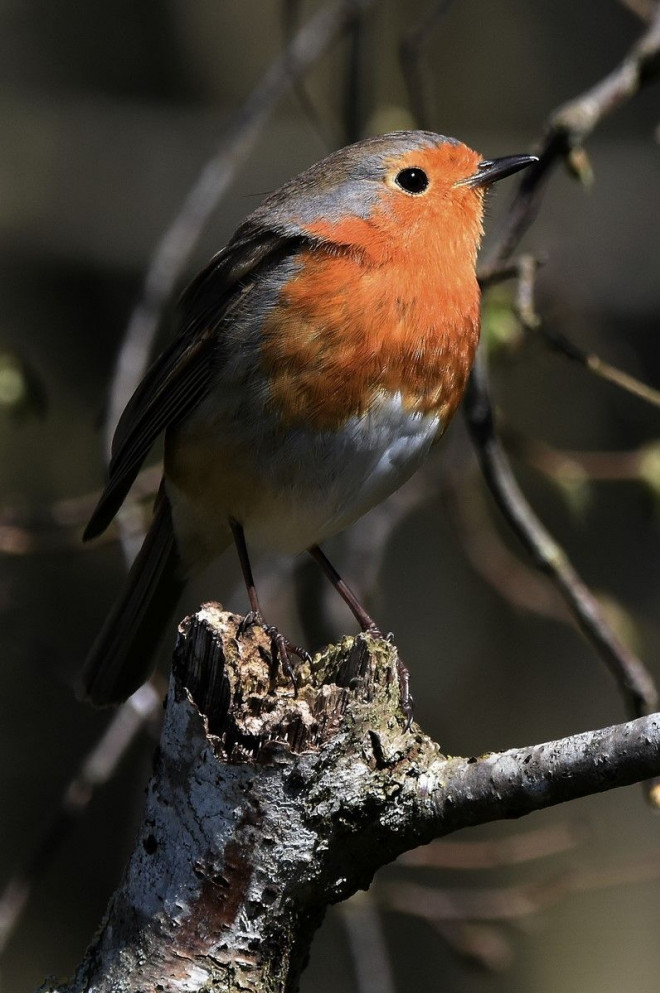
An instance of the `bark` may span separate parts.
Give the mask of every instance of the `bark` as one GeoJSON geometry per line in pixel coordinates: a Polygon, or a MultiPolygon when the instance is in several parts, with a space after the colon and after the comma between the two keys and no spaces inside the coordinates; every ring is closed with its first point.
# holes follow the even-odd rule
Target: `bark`
{"type": "Polygon", "coordinates": [[[137,845],[99,931],[71,983],[41,988],[52,993],[123,993],[127,991],[296,991],[314,933],[328,906],[369,885],[375,871],[402,852],[458,828],[499,818],[512,817],[578,796],[628,784],[660,773],[660,715],[546,744],[475,758],[446,758],[435,743],[415,727],[407,732],[400,707],[396,647],[363,635],[346,639],[297,671],[298,693],[271,660],[269,639],[259,627],[239,632],[240,618],[209,603],[181,625],[161,737],[137,845]]]}

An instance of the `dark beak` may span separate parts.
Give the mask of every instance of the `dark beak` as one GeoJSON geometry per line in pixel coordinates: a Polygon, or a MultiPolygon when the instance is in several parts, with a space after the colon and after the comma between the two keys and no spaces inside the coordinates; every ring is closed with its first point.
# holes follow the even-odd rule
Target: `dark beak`
{"type": "Polygon", "coordinates": [[[531,155],[514,155],[480,162],[477,167],[478,171],[465,179],[459,181],[454,185],[461,186],[467,186],[472,188],[488,186],[499,180],[509,176],[530,165],[539,161],[537,156],[531,155]]]}

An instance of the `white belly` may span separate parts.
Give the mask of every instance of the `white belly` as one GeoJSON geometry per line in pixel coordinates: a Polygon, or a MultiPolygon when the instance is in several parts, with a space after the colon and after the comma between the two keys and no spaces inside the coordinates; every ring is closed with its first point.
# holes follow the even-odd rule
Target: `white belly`
{"type": "Polygon", "coordinates": [[[181,550],[190,565],[212,559],[230,542],[229,517],[242,523],[249,547],[291,553],[302,551],[344,529],[402,485],[419,468],[442,429],[438,415],[414,413],[405,409],[399,394],[378,400],[367,414],[350,418],[339,430],[317,432],[301,427],[282,432],[268,417],[243,419],[239,424],[216,420],[211,426],[203,408],[180,431],[178,442],[184,450],[186,437],[199,439],[199,424],[203,425],[202,457],[179,476],[180,483],[168,478],[168,488],[181,550]]]}
{"type": "Polygon", "coordinates": [[[415,414],[404,409],[399,396],[384,399],[365,416],[352,418],[337,432],[314,433],[307,430],[297,430],[269,454],[261,452],[265,497],[243,521],[248,541],[252,544],[279,551],[297,552],[318,543],[348,526],[402,485],[421,466],[440,430],[439,417],[432,415],[415,414]]]}

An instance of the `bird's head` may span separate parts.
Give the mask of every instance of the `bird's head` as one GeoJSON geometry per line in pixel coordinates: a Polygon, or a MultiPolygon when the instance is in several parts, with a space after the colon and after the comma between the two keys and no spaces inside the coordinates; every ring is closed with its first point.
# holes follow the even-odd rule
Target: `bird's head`
{"type": "Polygon", "coordinates": [[[360,249],[375,260],[391,259],[401,254],[430,258],[448,255],[473,267],[482,232],[484,191],[493,183],[537,161],[533,155],[519,155],[487,160],[458,140],[424,131],[401,131],[369,138],[338,150],[282,186],[253,213],[248,222],[270,227],[291,235],[307,235],[328,243],[360,249]]]}

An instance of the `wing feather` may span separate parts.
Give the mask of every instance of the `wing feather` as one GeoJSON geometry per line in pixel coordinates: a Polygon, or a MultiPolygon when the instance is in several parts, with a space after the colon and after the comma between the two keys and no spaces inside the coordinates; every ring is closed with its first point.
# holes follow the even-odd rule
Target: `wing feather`
{"type": "Polygon", "coordinates": [[[118,511],[153,444],[162,432],[188,415],[208,392],[213,378],[218,327],[238,300],[265,267],[276,264],[299,247],[302,239],[287,237],[275,232],[242,228],[225,249],[217,254],[185,290],[179,303],[180,331],[176,338],[153,363],[127,405],[117,427],[113,441],[108,482],[84,532],[83,539],[89,540],[105,530],[118,511]]]}

